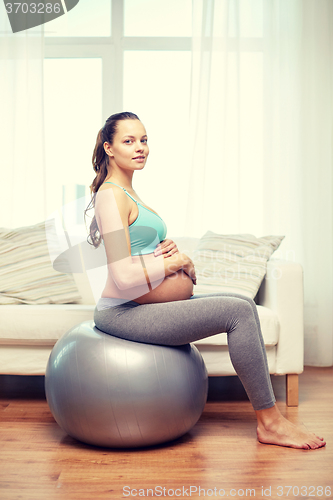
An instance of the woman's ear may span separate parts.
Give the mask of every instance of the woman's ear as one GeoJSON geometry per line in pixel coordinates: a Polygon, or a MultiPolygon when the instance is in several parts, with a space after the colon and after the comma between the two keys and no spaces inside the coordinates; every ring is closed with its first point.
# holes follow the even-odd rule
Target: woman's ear
{"type": "Polygon", "coordinates": [[[113,157],[114,157],[113,150],[112,152],[112,147],[108,142],[104,142],[103,146],[105,151],[108,156],[113,157]]]}

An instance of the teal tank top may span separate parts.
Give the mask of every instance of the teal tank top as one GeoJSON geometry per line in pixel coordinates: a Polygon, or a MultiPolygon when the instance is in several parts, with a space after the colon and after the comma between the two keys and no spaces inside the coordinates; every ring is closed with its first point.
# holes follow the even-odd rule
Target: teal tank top
{"type": "Polygon", "coordinates": [[[128,193],[126,189],[112,182],[109,181],[104,183],[110,183],[119,187],[138,205],[138,215],[134,222],[127,227],[129,227],[129,231],[131,246],[131,255],[136,255],[153,253],[156,247],[156,245],[165,239],[167,231],[166,225],[161,217],[144,206],[128,193]]]}

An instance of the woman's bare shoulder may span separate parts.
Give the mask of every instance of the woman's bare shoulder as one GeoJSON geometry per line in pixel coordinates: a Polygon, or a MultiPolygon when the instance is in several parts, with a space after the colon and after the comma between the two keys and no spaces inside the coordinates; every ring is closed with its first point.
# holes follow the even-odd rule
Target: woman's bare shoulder
{"type": "Polygon", "coordinates": [[[130,207],[129,198],[121,187],[109,184],[103,183],[96,194],[96,204],[100,205],[105,203],[109,204],[112,202],[116,202],[118,208],[126,208],[126,209],[130,207]]]}
{"type": "Polygon", "coordinates": [[[104,231],[106,230],[114,224],[119,225],[120,221],[122,226],[128,225],[128,218],[131,211],[131,206],[130,199],[122,189],[116,186],[109,187],[107,184],[105,188],[103,184],[99,189],[96,195],[95,202],[95,214],[99,222],[99,225],[103,226],[104,231]]]}

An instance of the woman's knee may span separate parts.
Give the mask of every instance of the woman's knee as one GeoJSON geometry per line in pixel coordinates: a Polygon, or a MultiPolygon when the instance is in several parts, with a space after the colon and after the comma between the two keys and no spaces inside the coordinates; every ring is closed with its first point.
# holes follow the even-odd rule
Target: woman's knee
{"type": "Polygon", "coordinates": [[[223,313],[221,314],[227,319],[227,331],[232,330],[236,327],[241,325],[245,323],[248,324],[254,317],[253,311],[251,305],[247,300],[243,300],[242,298],[233,296],[234,297],[229,296],[228,298],[223,300],[222,305],[221,303],[223,313]]]}
{"type": "Polygon", "coordinates": [[[235,294],[235,297],[239,297],[238,298],[247,302],[250,304],[251,304],[251,306],[255,305],[255,303],[253,299],[245,295],[239,294],[235,294]]]}
{"type": "Polygon", "coordinates": [[[255,320],[253,308],[253,306],[251,303],[251,299],[247,299],[249,298],[244,299],[239,297],[234,304],[234,313],[237,319],[242,322],[243,321],[247,323],[255,320]]]}

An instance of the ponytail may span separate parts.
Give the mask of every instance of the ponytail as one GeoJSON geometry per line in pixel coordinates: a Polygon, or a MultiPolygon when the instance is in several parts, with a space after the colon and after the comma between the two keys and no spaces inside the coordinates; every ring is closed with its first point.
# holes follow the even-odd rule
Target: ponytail
{"type": "MultiPolygon", "coordinates": [[[[88,206],[85,211],[85,216],[87,215],[87,211],[95,207],[95,200],[96,194],[98,190],[103,183],[107,175],[108,171],[108,156],[104,150],[103,129],[100,129],[98,133],[96,143],[93,154],[92,159],[93,168],[96,173],[96,176],[90,186],[90,190],[92,198],[88,206]]],[[[101,241],[101,235],[97,223],[95,215],[91,222],[90,227],[89,234],[87,239],[88,243],[93,245],[96,249],[100,245],[101,241]]]]}

